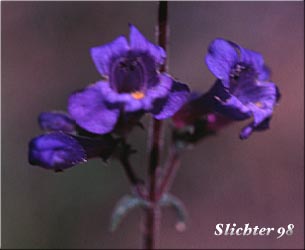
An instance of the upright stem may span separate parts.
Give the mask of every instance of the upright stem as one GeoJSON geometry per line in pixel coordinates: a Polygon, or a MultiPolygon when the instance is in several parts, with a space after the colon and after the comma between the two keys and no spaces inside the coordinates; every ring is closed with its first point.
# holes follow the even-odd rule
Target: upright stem
{"type": "MultiPolygon", "coordinates": [[[[162,138],[162,122],[153,118],[152,123],[150,141],[149,164],[148,174],[149,176],[149,197],[150,207],[145,210],[146,214],[144,230],[144,249],[156,249],[157,236],[159,229],[159,223],[160,209],[158,205],[156,185],[157,183],[157,169],[159,164],[160,152],[160,146],[162,138]]],[[[159,1],[158,22],[158,30],[157,35],[158,39],[158,43],[166,52],[167,38],[167,11],[168,5],[167,1],[159,1]]],[[[160,69],[160,72],[166,72],[166,62],[160,69]]]]}
{"type": "MultiPolygon", "coordinates": [[[[158,21],[158,33],[157,31],[158,42],[159,46],[161,46],[166,52],[167,48],[168,30],[167,17],[168,19],[168,2],[166,1],[159,1],[158,21]]],[[[160,72],[164,72],[167,71],[167,63],[165,62],[160,69],[160,72]]]]}
{"type": "Polygon", "coordinates": [[[160,210],[157,203],[158,202],[157,197],[157,168],[159,164],[159,148],[161,140],[161,133],[162,125],[161,121],[153,119],[152,124],[150,140],[151,140],[149,159],[149,193],[148,197],[150,205],[145,211],[146,213],[144,235],[144,249],[155,249],[156,245],[159,223],[160,210]]]}

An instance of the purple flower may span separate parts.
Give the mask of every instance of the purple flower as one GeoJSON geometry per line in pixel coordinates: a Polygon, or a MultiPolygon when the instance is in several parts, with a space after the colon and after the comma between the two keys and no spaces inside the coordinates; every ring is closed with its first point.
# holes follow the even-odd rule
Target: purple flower
{"type": "Polygon", "coordinates": [[[280,96],[279,92],[275,84],[269,80],[270,73],[264,62],[262,55],[256,52],[243,48],[232,42],[221,39],[215,39],[209,46],[206,58],[206,62],[210,70],[218,79],[209,94],[214,97],[215,106],[217,111],[235,120],[242,120],[253,117],[253,121],[241,131],[240,136],[243,139],[247,139],[254,130],[263,130],[269,127],[269,122],[273,113],[273,109],[280,96]]]}
{"type": "Polygon", "coordinates": [[[71,133],[75,132],[75,121],[72,120],[66,113],[59,111],[54,111],[50,112],[44,112],[40,114],[38,119],[41,129],[45,131],[61,131],[69,133],[71,133]]]}
{"type": "Polygon", "coordinates": [[[91,158],[99,157],[105,160],[112,154],[118,142],[109,135],[105,135],[97,137],[89,133],[86,133],[87,137],[75,135],[77,128],[74,127],[75,122],[67,115],[63,112],[56,112],[44,112],[39,117],[39,124],[42,129],[48,132],[47,134],[41,135],[31,140],[29,144],[29,160],[30,164],[53,170],[57,172],[84,162],[91,158]]]}
{"type": "Polygon", "coordinates": [[[83,147],[79,144],[77,140],[70,135],[66,134],[62,132],[53,132],[53,133],[42,135],[35,138],[30,141],[29,146],[29,160],[30,164],[35,165],[41,166],[45,168],[50,169],[57,171],[67,168],[86,161],[87,157],[86,153],[83,147]]]}
{"type": "Polygon", "coordinates": [[[91,49],[91,55],[97,69],[103,78],[108,80],[102,80],[89,86],[83,90],[72,94],[69,99],[68,108],[69,112],[78,125],[87,130],[93,133],[100,134],[104,134],[112,131],[117,122],[121,112],[131,113],[140,111],[149,112],[157,119],[164,119],[173,115],[183,104],[187,98],[189,90],[187,86],[174,80],[167,74],[158,72],[159,67],[164,63],[166,56],[165,51],[160,47],[149,42],[134,26],[130,25],[130,34],[129,43],[124,35],[119,37],[110,43],[102,46],[95,47],[91,49]]]}

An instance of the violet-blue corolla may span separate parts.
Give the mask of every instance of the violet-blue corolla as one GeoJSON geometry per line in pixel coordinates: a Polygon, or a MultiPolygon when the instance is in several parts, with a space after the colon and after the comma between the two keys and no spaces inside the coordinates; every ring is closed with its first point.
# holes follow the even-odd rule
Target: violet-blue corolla
{"type": "Polygon", "coordinates": [[[52,112],[43,112],[39,115],[38,120],[40,127],[43,131],[60,131],[70,133],[74,133],[76,126],[75,121],[64,112],[60,111],[54,111],[52,112]]]}
{"type": "Polygon", "coordinates": [[[253,121],[244,128],[240,134],[240,139],[247,139],[253,131],[267,129],[273,112],[273,108],[279,99],[280,94],[276,85],[270,81],[270,71],[264,63],[264,60],[261,54],[244,48],[230,41],[222,39],[215,39],[209,46],[206,58],[206,62],[209,69],[218,79],[212,88],[209,94],[213,96],[215,104],[216,111],[235,120],[244,120],[253,117],[253,121]]]}
{"type": "Polygon", "coordinates": [[[70,96],[68,106],[68,110],[70,114],[79,126],[92,133],[101,134],[109,133],[114,129],[119,117],[122,112],[129,113],[142,111],[151,113],[157,119],[165,119],[171,117],[184,103],[187,99],[189,91],[188,87],[184,84],[176,81],[168,74],[159,72],[159,67],[165,62],[166,54],[162,48],[151,43],[143,36],[135,26],[130,25],[130,30],[129,43],[124,35],[105,45],[91,48],[91,55],[96,67],[103,79],[89,86],[83,90],[75,93],[70,96]]]}
{"type": "Polygon", "coordinates": [[[96,137],[95,135],[90,136],[89,132],[86,136],[79,136],[75,122],[71,117],[63,112],[52,111],[54,112],[43,112],[39,117],[39,126],[47,133],[36,137],[29,142],[29,160],[30,164],[56,171],[61,171],[65,169],[87,161],[89,158],[99,157],[105,160],[112,154],[116,146],[117,142],[111,135],[105,135],[96,137]]]}

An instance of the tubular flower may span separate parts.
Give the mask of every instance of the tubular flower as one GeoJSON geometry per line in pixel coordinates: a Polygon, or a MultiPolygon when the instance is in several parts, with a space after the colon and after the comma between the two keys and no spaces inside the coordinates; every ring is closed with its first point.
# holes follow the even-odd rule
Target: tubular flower
{"type": "Polygon", "coordinates": [[[29,142],[29,153],[28,155],[30,164],[53,170],[57,172],[84,162],[91,158],[99,157],[105,160],[112,154],[118,142],[109,135],[105,135],[97,137],[90,137],[89,132],[87,137],[75,135],[77,133],[74,125],[75,123],[70,117],[63,112],[43,112],[39,117],[39,123],[41,128],[48,133],[36,137],[29,142]]]}
{"type": "Polygon", "coordinates": [[[75,93],[70,96],[68,104],[68,110],[71,115],[78,125],[90,132],[98,134],[104,134],[112,131],[117,122],[121,112],[130,113],[142,111],[151,113],[157,119],[164,119],[172,116],[184,103],[187,99],[189,90],[186,85],[176,81],[167,74],[158,72],[159,66],[163,64],[166,57],[166,53],[162,48],[151,43],[132,25],[130,25],[129,43],[124,35],[119,37],[110,43],[102,46],[95,47],[91,49],[91,55],[97,69],[103,78],[108,80],[101,80],[89,86],[83,90],[75,93]]]}
{"type": "Polygon", "coordinates": [[[87,156],[82,146],[71,136],[62,132],[55,132],[39,136],[31,140],[29,144],[30,151],[29,152],[29,160],[30,164],[35,165],[41,166],[45,168],[50,169],[57,171],[67,168],[86,161],[87,160],[87,156]]]}
{"type": "Polygon", "coordinates": [[[273,108],[279,99],[280,95],[278,89],[274,83],[269,80],[270,73],[264,62],[262,55],[256,52],[244,48],[232,42],[221,39],[215,39],[209,46],[206,58],[206,62],[209,69],[218,79],[210,91],[210,96],[213,96],[216,109],[220,113],[229,117],[234,120],[244,120],[253,117],[253,121],[244,128],[240,134],[241,139],[247,139],[253,131],[267,129],[273,112],[273,108]]]}

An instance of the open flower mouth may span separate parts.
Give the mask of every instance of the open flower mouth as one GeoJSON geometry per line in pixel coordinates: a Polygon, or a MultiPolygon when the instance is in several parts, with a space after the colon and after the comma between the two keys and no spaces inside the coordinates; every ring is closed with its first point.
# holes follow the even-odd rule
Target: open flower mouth
{"type": "Polygon", "coordinates": [[[248,66],[242,63],[237,63],[231,70],[230,74],[230,78],[235,80],[239,80],[238,79],[242,72],[245,72],[247,70],[248,66]]]}
{"type": "Polygon", "coordinates": [[[235,92],[239,92],[239,88],[243,88],[244,86],[241,85],[248,84],[253,84],[255,80],[257,77],[257,75],[254,69],[250,65],[240,62],[238,63],[236,63],[232,68],[229,74],[230,79],[229,83],[230,92],[234,93],[235,92]],[[253,83],[250,82],[253,81],[253,83]]]}
{"type": "Polygon", "coordinates": [[[119,93],[135,93],[135,96],[131,95],[136,99],[140,99],[143,97],[139,93],[144,93],[144,91],[147,87],[147,73],[146,67],[141,57],[137,57],[133,55],[127,54],[126,56],[120,57],[114,60],[113,61],[111,67],[110,81],[110,85],[112,89],[119,93]]]}

